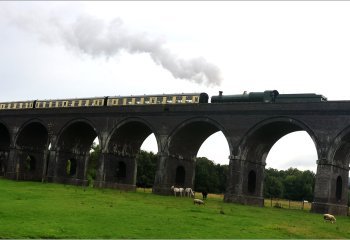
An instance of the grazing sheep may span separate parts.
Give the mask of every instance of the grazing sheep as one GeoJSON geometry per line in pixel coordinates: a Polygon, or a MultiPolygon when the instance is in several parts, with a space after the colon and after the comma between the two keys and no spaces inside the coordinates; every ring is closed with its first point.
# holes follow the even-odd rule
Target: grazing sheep
{"type": "Polygon", "coordinates": [[[324,214],[324,221],[330,221],[332,223],[336,222],[336,219],[333,215],[329,214],[324,214]]]}
{"type": "Polygon", "coordinates": [[[174,193],[175,198],[178,192],[181,197],[182,197],[182,196],[184,189],[182,188],[176,188],[173,186],[172,185],[171,189],[174,193]]]}
{"type": "Polygon", "coordinates": [[[203,191],[202,194],[203,200],[207,198],[208,192],[207,191],[203,191]]]}
{"type": "Polygon", "coordinates": [[[185,196],[194,198],[194,193],[192,189],[190,188],[185,188],[184,190],[184,194],[185,196]]]}
{"type": "Polygon", "coordinates": [[[194,204],[203,205],[206,203],[202,200],[198,199],[194,199],[193,202],[194,204]]]}

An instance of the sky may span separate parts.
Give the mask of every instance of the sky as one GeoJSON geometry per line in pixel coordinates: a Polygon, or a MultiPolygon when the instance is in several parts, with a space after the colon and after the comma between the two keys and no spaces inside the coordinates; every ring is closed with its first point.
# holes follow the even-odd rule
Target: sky
{"type": "MultiPolygon", "coordinates": [[[[134,1],[44,2],[2,2],[0,4],[0,74],[1,88],[0,101],[127,95],[193,92],[207,92],[211,97],[221,90],[226,94],[234,94],[275,89],[282,93],[316,93],[325,95],[329,100],[350,100],[350,95],[347,87],[350,77],[350,2],[304,1],[164,1],[134,1]]],[[[294,167],[316,171],[316,150],[311,138],[304,132],[296,132],[281,138],[272,148],[267,158],[267,167],[282,169],[294,167]]],[[[203,144],[197,156],[205,156],[217,163],[228,164],[228,145],[223,134],[219,132],[208,138],[203,144]]],[[[154,136],[150,136],[143,144],[142,149],[157,151],[154,136]]]]}

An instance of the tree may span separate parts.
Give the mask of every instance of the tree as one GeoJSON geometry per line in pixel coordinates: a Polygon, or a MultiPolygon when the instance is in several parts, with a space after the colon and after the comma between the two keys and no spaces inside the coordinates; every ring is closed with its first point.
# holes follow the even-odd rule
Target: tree
{"type": "Polygon", "coordinates": [[[100,145],[98,144],[93,143],[92,147],[91,148],[88,164],[87,172],[87,176],[88,184],[91,185],[96,178],[97,165],[100,157],[101,151],[100,145]]]}
{"type": "Polygon", "coordinates": [[[264,189],[264,197],[281,197],[286,199],[295,200],[299,201],[304,200],[312,201],[315,181],[315,174],[310,171],[301,171],[295,168],[290,168],[287,170],[280,170],[270,168],[265,170],[264,189]]]}
{"type": "Polygon", "coordinates": [[[195,191],[206,191],[214,193],[221,193],[225,192],[226,188],[227,175],[228,171],[228,166],[226,165],[215,164],[214,162],[204,157],[199,157],[201,158],[196,158],[195,175],[195,182],[194,187],[195,191]]]}
{"type": "Polygon", "coordinates": [[[283,192],[284,187],[282,182],[281,179],[276,176],[270,175],[268,172],[264,180],[264,197],[271,198],[282,198],[283,192]]]}
{"type": "Polygon", "coordinates": [[[148,188],[153,186],[155,178],[156,171],[157,169],[157,159],[158,159],[157,155],[152,152],[149,152],[141,150],[139,154],[136,156],[137,166],[137,178],[136,185],[139,187],[148,188]]]}

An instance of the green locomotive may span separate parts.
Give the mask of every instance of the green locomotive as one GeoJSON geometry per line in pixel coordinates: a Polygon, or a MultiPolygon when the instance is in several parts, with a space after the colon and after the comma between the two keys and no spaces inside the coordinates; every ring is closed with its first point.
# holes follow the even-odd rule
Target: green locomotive
{"type": "Polygon", "coordinates": [[[322,95],[317,94],[313,93],[291,94],[281,94],[276,90],[267,90],[263,92],[249,92],[251,93],[244,92],[243,94],[231,95],[223,95],[223,91],[220,91],[218,96],[211,96],[211,103],[223,103],[246,102],[263,102],[267,103],[280,102],[320,102],[327,101],[327,98],[322,95]]]}

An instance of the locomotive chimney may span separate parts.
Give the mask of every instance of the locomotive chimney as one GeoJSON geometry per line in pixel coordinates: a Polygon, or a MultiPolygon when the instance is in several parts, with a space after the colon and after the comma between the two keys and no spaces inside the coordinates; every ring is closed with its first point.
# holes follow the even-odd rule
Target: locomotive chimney
{"type": "Polygon", "coordinates": [[[219,96],[221,97],[223,93],[223,91],[219,91],[219,96]]]}

